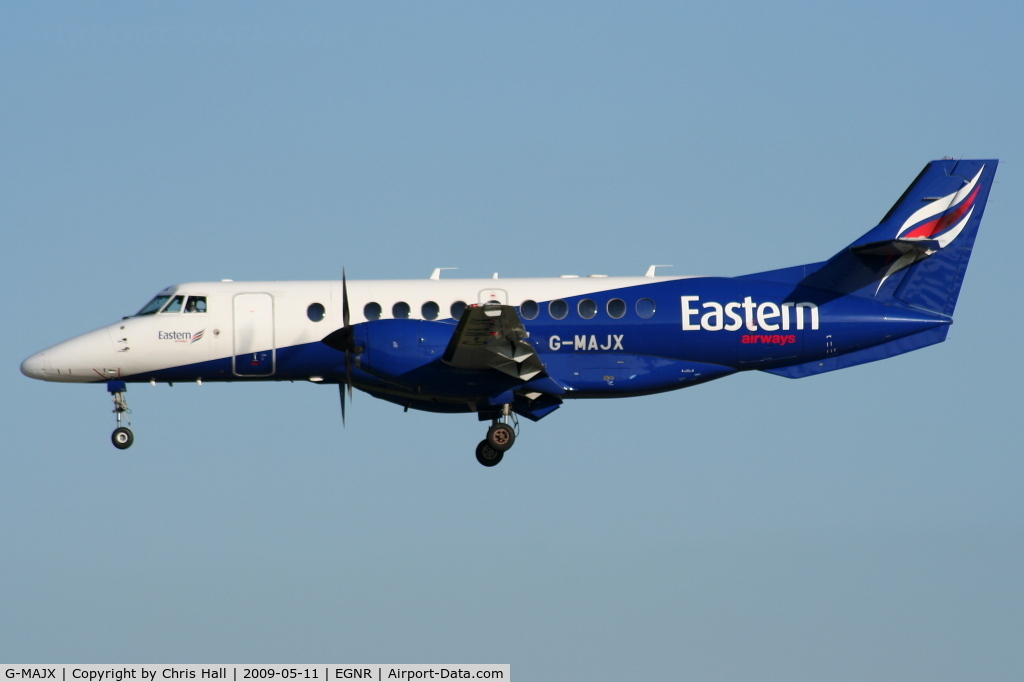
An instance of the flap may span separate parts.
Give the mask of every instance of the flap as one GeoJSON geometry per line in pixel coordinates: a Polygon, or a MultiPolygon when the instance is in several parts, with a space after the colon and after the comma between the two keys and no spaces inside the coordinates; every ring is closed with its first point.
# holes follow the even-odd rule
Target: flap
{"type": "Polygon", "coordinates": [[[488,304],[467,307],[443,356],[443,361],[453,367],[464,369],[495,369],[515,378],[527,381],[546,375],[544,365],[527,339],[529,335],[513,306],[488,304]]]}

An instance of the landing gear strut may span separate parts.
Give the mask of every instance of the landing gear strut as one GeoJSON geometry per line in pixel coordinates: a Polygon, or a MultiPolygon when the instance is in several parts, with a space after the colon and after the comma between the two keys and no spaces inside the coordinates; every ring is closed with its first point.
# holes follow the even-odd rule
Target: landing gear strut
{"type": "MultiPolygon", "coordinates": [[[[114,411],[117,421],[117,427],[113,432],[111,438],[113,445],[117,448],[123,450],[128,448],[133,444],[134,438],[132,431],[128,428],[122,425],[122,415],[130,414],[125,395],[127,389],[126,382],[117,380],[107,382],[107,390],[112,396],[114,404],[114,411]]],[[[130,426],[130,419],[126,415],[125,419],[130,426]]]]}
{"type": "Polygon", "coordinates": [[[510,406],[506,403],[502,410],[502,417],[494,418],[484,440],[479,443],[476,449],[476,457],[479,463],[488,467],[494,466],[501,461],[505,453],[514,445],[518,428],[518,421],[515,416],[510,410],[510,406]]]}

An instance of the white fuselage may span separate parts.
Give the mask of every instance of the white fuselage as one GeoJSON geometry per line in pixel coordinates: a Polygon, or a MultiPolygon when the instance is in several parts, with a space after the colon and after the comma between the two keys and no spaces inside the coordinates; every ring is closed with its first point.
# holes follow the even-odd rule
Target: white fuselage
{"type": "MultiPolygon", "coordinates": [[[[170,313],[170,304],[163,311],[129,317],[64,342],[31,356],[22,365],[22,371],[30,377],[55,382],[98,382],[124,378],[145,381],[148,374],[183,366],[203,367],[202,363],[315,343],[342,326],[342,281],[276,281],[242,282],[222,281],[185,283],[160,291],[167,299],[201,297],[207,305],[204,312],[189,312],[183,308],[170,313]],[[322,306],[322,318],[316,314],[316,305],[322,306]]],[[[517,306],[528,300],[541,302],[683,278],[673,277],[613,277],[592,276],[524,279],[374,280],[347,282],[351,324],[369,321],[367,314],[379,306],[380,319],[402,318],[446,320],[454,324],[460,305],[484,304],[490,301],[517,306]]],[[[196,380],[295,379],[278,371],[275,357],[268,357],[256,371],[239,365],[209,376],[194,376],[196,380]]]]}

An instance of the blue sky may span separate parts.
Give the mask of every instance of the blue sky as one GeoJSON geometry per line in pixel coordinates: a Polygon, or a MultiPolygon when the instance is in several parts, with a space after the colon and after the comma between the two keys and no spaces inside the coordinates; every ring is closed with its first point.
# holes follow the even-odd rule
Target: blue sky
{"type": "Polygon", "coordinates": [[[0,660],[7,662],[508,662],[520,680],[615,679],[624,674],[708,680],[1019,679],[1024,675],[1024,513],[1021,496],[1019,265],[1012,250],[1020,207],[1021,13],[1013,3],[749,3],[10,3],[0,6],[0,231],[0,275],[10,302],[2,348],[0,495],[0,660]],[[411,414],[358,393],[343,431],[334,389],[296,384],[130,387],[136,445],[123,454],[108,443],[114,420],[103,387],[42,384],[21,376],[18,364],[40,349],[129,314],[169,283],[205,280],[358,278],[426,278],[435,267],[458,266],[453,276],[641,275],[651,263],[672,263],[677,274],[735,275],[825,259],[873,226],[928,160],[946,155],[1002,159],[948,342],[907,356],[800,381],[748,373],[685,391],[643,399],[571,403],[538,424],[527,424],[514,451],[493,471],[472,459],[482,429],[473,416],[411,414]]]}

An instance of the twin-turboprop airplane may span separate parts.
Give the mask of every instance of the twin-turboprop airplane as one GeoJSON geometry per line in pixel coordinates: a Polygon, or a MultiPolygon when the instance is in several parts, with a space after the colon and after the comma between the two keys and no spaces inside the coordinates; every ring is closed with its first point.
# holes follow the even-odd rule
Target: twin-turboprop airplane
{"type": "Polygon", "coordinates": [[[340,386],[342,417],[353,388],[410,409],[450,413],[474,413],[491,425],[475,453],[484,466],[495,466],[516,440],[519,416],[538,421],[570,399],[629,397],[685,388],[745,370],[759,370],[794,379],[883,359],[944,341],[997,167],[997,160],[942,160],[930,162],[878,225],[827,261],[732,278],[656,276],[654,265],[644,277],[570,277],[531,279],[440,279],[440,269],[427,281],[192,282],[164,289],[133,316],[49,348],[23,361],[25,375],[46,381],[102,383],[113,396],[118,426],[111,439],[121,450],[133,444],[133,433],[122,424],[127,383],[303,380],[340,386]]]}

